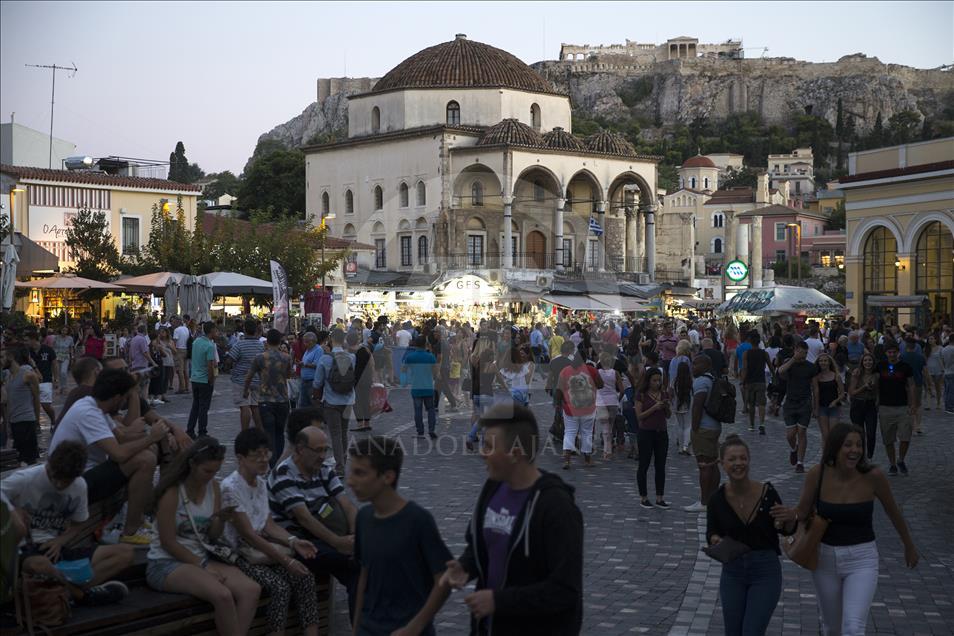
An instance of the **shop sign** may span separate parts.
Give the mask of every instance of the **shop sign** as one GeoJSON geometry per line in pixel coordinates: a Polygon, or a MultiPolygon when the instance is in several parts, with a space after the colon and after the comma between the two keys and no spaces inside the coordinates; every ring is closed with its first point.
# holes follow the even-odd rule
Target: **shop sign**
{"type": "Polygon", "coordinates": [[[344,270],[346,278],[351,278],[357,275],[358,268],[357,261],[348,260],[345,261],[344,270]]]}
{"type": "Polygon", "coordinates": [[[339,292],[340,293],[333,293],[333,301],[342,301],[343,299],[343,294],[339,292]]]}
{"type": "Polygon", "coordinates": [[[442,284],[441,289],[444,296],[466,296],[470,297],[481,296],[496,296],[499,292],[498,288],[489,282],[482,278],[474,275],[467,274],[457,278],[452,279],[442,284]]]}
{"type": "Polygon", "coordinates": [[[739,282],[745,279],[748,274],[748,266],[743,262],[739,260],[733,260],[726,265],[725,273],[728,279],[734,282],[739,282]]]}
{"type": "MultiPolygon", "coordinates": [[[[29,206],[29,236],[34,242],[53,243],[65,243],[66,237],[66,232],[78,214],[77,210],[59,207],[29,206]]],[[[106,216],[107,227],[111,227],[111,210],[102,210],[106,216]]]]}

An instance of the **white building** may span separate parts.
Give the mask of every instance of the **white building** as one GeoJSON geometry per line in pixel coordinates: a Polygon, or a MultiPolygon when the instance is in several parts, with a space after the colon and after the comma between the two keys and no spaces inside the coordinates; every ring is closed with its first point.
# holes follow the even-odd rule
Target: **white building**
{"type": "Polygon", "coordinates": [[[69,141],[53,137],[52,150],[51,156],[50,137],[48,133],[38,131],[13,122],[0,124],[0,164],[12,166],[62,169],[64,160],[76,154],[76,145],[69,141]]]}
{"type": "Polygon", "coordinates": [[[349,132],[345,141],[306,147],[307,214],[316,224],[327,215],[332,235],[376,246],[369,269],[440,274],[476,273],[494,281],[537,279],[548,270],[610,270],[630,272],[654,272],[656,157],[639,156],[630,144],[618,136],[604,131],[583,139],[573,136],[570,101],[533,70],[508,52],[460,36],[423,50],[400,63],[366,92],[349,97],[349,132]],[[590,231],[591,220],[606,231],[600,237],[590,231]]]}
{"type": "Polygon", "coordinates": [[[769,154],[767,158],[767,165],[771,188],[780,188],[782,183],[789,182],[789,192],[793,197],[801,199],[803,195],[815,193],[813,162],[813,153],[811,148],[796,148],[792,153],[782,154],[769,154]]]}

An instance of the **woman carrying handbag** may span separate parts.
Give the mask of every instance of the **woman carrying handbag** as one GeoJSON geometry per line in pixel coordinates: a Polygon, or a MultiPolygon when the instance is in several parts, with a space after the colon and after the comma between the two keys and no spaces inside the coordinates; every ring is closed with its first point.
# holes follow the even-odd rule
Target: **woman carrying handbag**
{"type": "Polygon", "coordinates": [[[869,610],[876,590],[879,571],[879,558],[872,522],[874,499],[878,499],[902,540],[906,565],[911,568],[917,565],[919,558],[908,528],[893,496],[885,472],[868,464],[865,455],[862,429],[846,424],[837,424],[829,433],[821,463],[807,473],[802,495],[797,508],[778,508],[772,512],[777,522],[786,523],[809,518],[817,508],[816,522],[819,518],[827,520],[817,553],[817,566],[812,573],[821,615],[822,633],[826,635],[856,636],[864,634],[869,610]]]}

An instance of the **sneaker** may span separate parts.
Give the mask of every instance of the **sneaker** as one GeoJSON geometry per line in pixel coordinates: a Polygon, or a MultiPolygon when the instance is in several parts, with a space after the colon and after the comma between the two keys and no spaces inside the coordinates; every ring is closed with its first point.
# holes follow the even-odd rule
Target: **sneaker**
{"type": "Polygon", "coordinates": [[[759,435],[765,436],[764,435],[766,434],[766,430],[764,425],[760,425],[759,428],[759,435]]]}
{"type": "Polygon", "coordinates": [[[590,454],[585,454],[584,452],[584,465],[587,466],[591,466],[592,464],[592,455],[590,454]]]}
{"type": "Polygon", "coordinates": [[[435,432],[431,432],[427,435],[429,435],[430,439],[435,440],[439,437],[438,436],[435,432]]]}
{"type": "Polygon", "coordinates": [[[684,511],[692,513],[695,512],[705,512],[707,509],[706,505],[705,505],[700,502],[696,502],[692,504],[683,508],[684,511]]]}
{"type": "Polygon", "coordinates": [[[640,505],[642,508],[647,509],[653,509],[654,505],[648,500],[641,500],[640,505]]]}
{"type": "Polygon", "coordinates": [[[890,467],[888,472],[889,476],[897,476],[898,474],[898,467],[894,465],[890,466],[890,467]]]}
{"type": "Polygon", "coordinates": [[[668,509],[671,507],[669,503],[663,500],[661,501],[656,501],[654,506],[664,509],[668,509]]]}
{"type": "Polygon", "coordinates": [[[797,452],[796,450],[792,450],[791,452],[790,450],[790,464],[794,466],[798,463],[797,458],[797,452]]]}
{"type": "Polygon", "coordinates": [[[803,464],[799,462],[798,464],[797,462],[795,469],[795,473],[801,474],[805,472],[805,470],[803,464]]]}
{"type": "Polygon", "coordinates": [[[899,461],[897,465],[897,467],[902,475],[907,475],[908,473],[908,469],[904,461],[899,461]]]}
{"type": "Polygon", "coordinates": [[[141,528],[131,535],[123,534],[119,536],[119,543],[124,544],[128,544],[136,546],[142,546],[149,545],[153,539],[152,532],[144,528],[141,528]]]}
{"type": "Polygon", "coordinates": [[[129,592],[128,588],[123,582],[112,580],[99,585],[91,587],[85,591],[83,598],[79,601],[81,605],[90,606],[99,606],[117,603],[128,597],[129,592]]]}

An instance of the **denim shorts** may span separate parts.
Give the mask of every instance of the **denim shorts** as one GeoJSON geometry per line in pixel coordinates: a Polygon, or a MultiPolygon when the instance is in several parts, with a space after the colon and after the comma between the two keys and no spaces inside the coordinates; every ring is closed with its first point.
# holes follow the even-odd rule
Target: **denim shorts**
{"type": "MultiPolygon", "coordinates": [[[[146,577],[147,583],[152,589],[160,592],[165,591],[164,585],[168,576],[181,566],[188,565],[175,559],[149,559],[147,563],[146,577]]],[[[208,559],[204,558],[200,567],[204,569],[208,563],[208,559]]]]}
{"type": "Polygon", "coordinates": [[[832,407],[820,406],[818,408],[818,416],[825,416],[831,418],[838,418],[840,410],[839,406],[832,407]]]}

